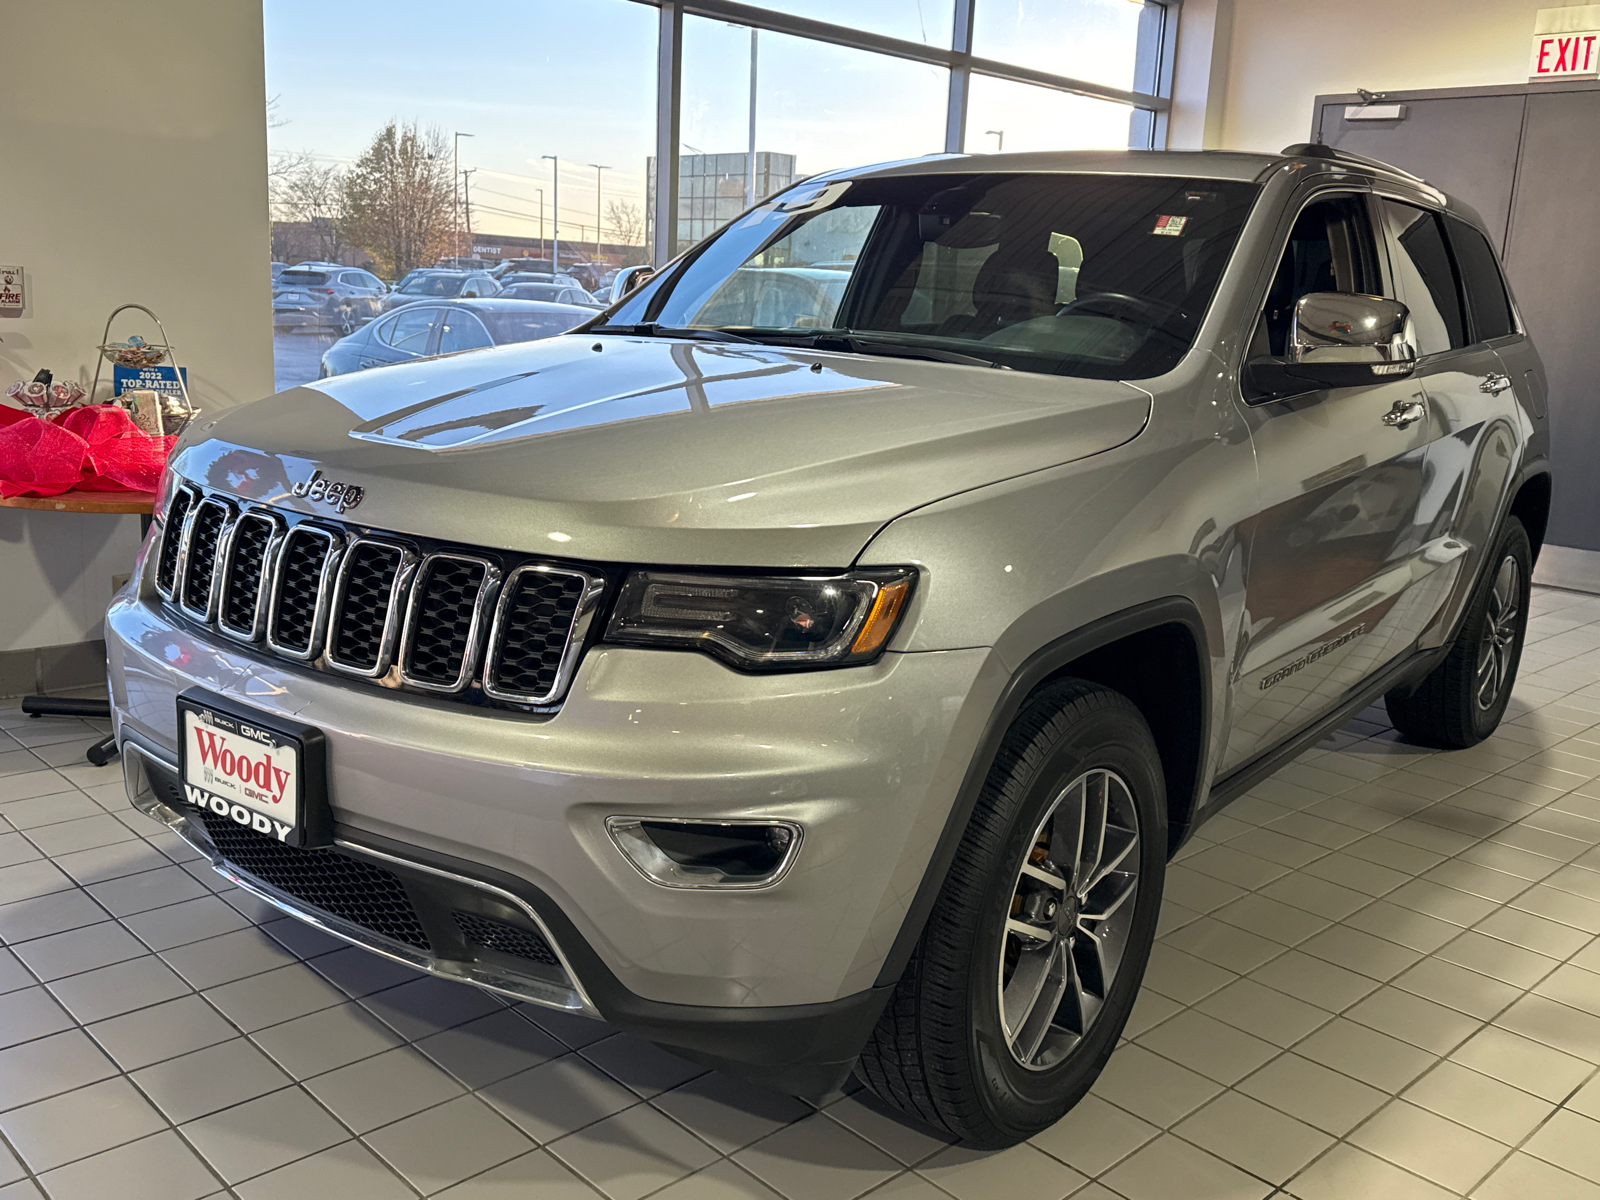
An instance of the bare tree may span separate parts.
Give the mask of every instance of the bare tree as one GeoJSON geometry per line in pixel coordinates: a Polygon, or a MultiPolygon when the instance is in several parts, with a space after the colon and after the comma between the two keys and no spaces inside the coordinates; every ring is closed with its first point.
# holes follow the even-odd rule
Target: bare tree
{"type": "Polygon", "coordinates": [[[622,266],[640,265],[649,262],[649,256],[644,243],[645,224],[643,211],[636,202],[613,200],[608,203],[606,211],[606,223],[610,228],[613,241],[626,247],[622,255],[622,266]]]}
{"type": "Polygon", "coordinates": [[[299,223],[305,226],[310,249],[309,257],[335,262],[343,249],[344,173],[336,165],[318,166],[310,155],[302,152],[296,161],[281,175],[268,178],[273,220],[299,223]]]}
{"type": "Polygon", "coordinates": [[[438,128],[391,121],[375,135],[370,145],[343,176],[343,231],[346,242],[370,252],[380,274],[395,278],[416,267],[433,263],[445,249],[451,234],[452,176],[444,135],[438,128]]]}

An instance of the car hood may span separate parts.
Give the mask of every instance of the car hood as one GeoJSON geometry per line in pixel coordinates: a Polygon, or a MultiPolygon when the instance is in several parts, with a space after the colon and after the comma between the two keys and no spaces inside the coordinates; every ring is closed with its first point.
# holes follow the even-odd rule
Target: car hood
{"type": "Polygon", "coordinates": [[[1130,384],[920,361],[735,344],[578,334],[394,366],[318,381],[198,422],[173,461],[180,476],[239,496],[330,518],[337,508],[292,491],[313,476],[364,489],[361,503],[341,516],[348,522],[462,543],[598,561],[789,567],[846,567],[886,521],[945,496],[1108,450],[1136,436],[1148,420],[1150,395],[1130,384]]]}

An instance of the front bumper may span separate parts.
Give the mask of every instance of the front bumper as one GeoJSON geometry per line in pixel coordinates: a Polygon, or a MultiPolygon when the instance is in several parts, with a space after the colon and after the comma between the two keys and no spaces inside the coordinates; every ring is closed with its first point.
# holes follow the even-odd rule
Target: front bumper
{"type": "Polygon", "coordinates": [[[119,740],[158,762],[175,762],[177,693],[195,685],[321,729],[327,741],[332,812],[343,853],[386,856],[389,869],[452,874],[490,891],[545,933],[565,969],[543,995],[465,970],[459,960],[415,964],[542,1003],[588,1012],[717,1065],[765,1063],[759,1073],[799,1092],[846,1070],[885,998],[872,986],[920,882],[994,698],[1001,672],[986,649],[891,655],[868,667],[784,675],[742,675],[696,653],[603,647],[589,652],[560,711],[542,719],[349,684],[267,658],[184,625],[148,602],[124,595],[107,615],[108,657],[119,740]],[[604,830],[612,815],[784,819],[806,830],[799,858],[779,884],[753,892],[661,888],[636,872],[604,830]]]}

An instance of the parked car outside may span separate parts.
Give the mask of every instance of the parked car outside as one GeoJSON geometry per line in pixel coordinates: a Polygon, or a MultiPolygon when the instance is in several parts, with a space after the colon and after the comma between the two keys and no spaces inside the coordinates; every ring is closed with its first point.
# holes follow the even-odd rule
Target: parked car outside
{"type": "Polygon", "coordinates": [[[577,280],[570,275],[531,271],[508,272],[497,280],[504,287],[525,283],[556,284],[577,288],[581,286],[577,280]]]}
{"type": "Polygon", "coordinates": [[[513,299],[546,301],[556,303],[600,307],[592,296],[575,284],[567,285],[548,283],[513,283],[503,289],[500,295],[513,299]]]}
{"type": "Polygon", "coordinates": [[[701,1062],[820,1099],[855,1074],[886,1103],[976,1147],[1010,1146],[1052,1125],[1088,1091],[1124,1032],[1154,943],[1168,861],[1203,823],[1353,715],[1382,700],[1400,736],[1429,746],[1471,747],[1496,730],[1510,702],[1551,495],[1545,377],[1478,216],[1415,177],[1320,145],[1274,154],[1139,152],[942,156],[809,178],[716,233],[575,334],[340,377],[193,423],[176,450],[135,575],[107,612],[108,680],[130,798],[239,884],[342,939],[521,1000],[592,1015],[701,1062]],[[814,276],[818,262],[851,264],[848,288],[814,276]]]}
{"type": "Polygon", "coordinates": [[[275,286],[282,272],[288,268],[288,264],[280,262],[274,261],[270,264],[272,284],[275,286]]]}
{"type": "Polygon", "coordinates": [[[504,296],[442,304],[416,303],[378,319],[333,344],[322,356],[319,378],[468,349],[536,340],[564,333],[594,316],[593,307],[543,302],[504,296]]]}
{"type": "Polygon", "coordinates": [[[432,270],[417,276],[388,294],[383,301],[383,312],[424,300],[472,299],[494,296],[500,291],[500,285],[486,273],[432,270]]]}
{"type": "Polygon", "coordinates": [[[389,288],[379,279],[366,270],[323,264],[301,264],[280,272],[274,284],[273,301],[274,332],[286,332],[297,329],[348,333],[380,311],[389,288]]]}
{"type": "Polygon", "coordinates": [[[434,266],[438,269],[488,272],[497,265],[493,260],[474,256],[440,258],[434,266]]]}

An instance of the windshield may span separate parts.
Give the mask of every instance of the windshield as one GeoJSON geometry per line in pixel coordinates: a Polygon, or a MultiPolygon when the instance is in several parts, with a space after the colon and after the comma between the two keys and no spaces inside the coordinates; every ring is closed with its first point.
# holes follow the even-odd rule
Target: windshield
{"type": "Polygon", "coordinates": [[[537,311],[480,311],[476,314],[484,322],[497,345],[541,339],[561,334],[588,319],[593,313],[578,310],[558,311],[541,310],[537,311]]]}
{"type": "Polygon", "coordinates": [[[726,228],[674,269],[630,298],[595,331],[706,329],[781,344],[831,345],[865,353],[916,350],[1036,372],[1120,379],[1147,378],[1171,370],[1190,346],[1258,189],[1247,183],[1134,175],[998,174],[924,175],[856,181],[813,181],[779,195],[726,228]]]}
{"type": "Polygon", "coordinates": [[[443,296],[456,296],[465,284],[465,277],[450,275],[421,276],[400,288],[401,294],[412,295],[443,296]]]}
{"type": "Polygon", "coordinates": [[[569,289],[559,285],[547,284],[515,284],[500,294],[506,298],[531,300],[552,301],[569,289]]]}

